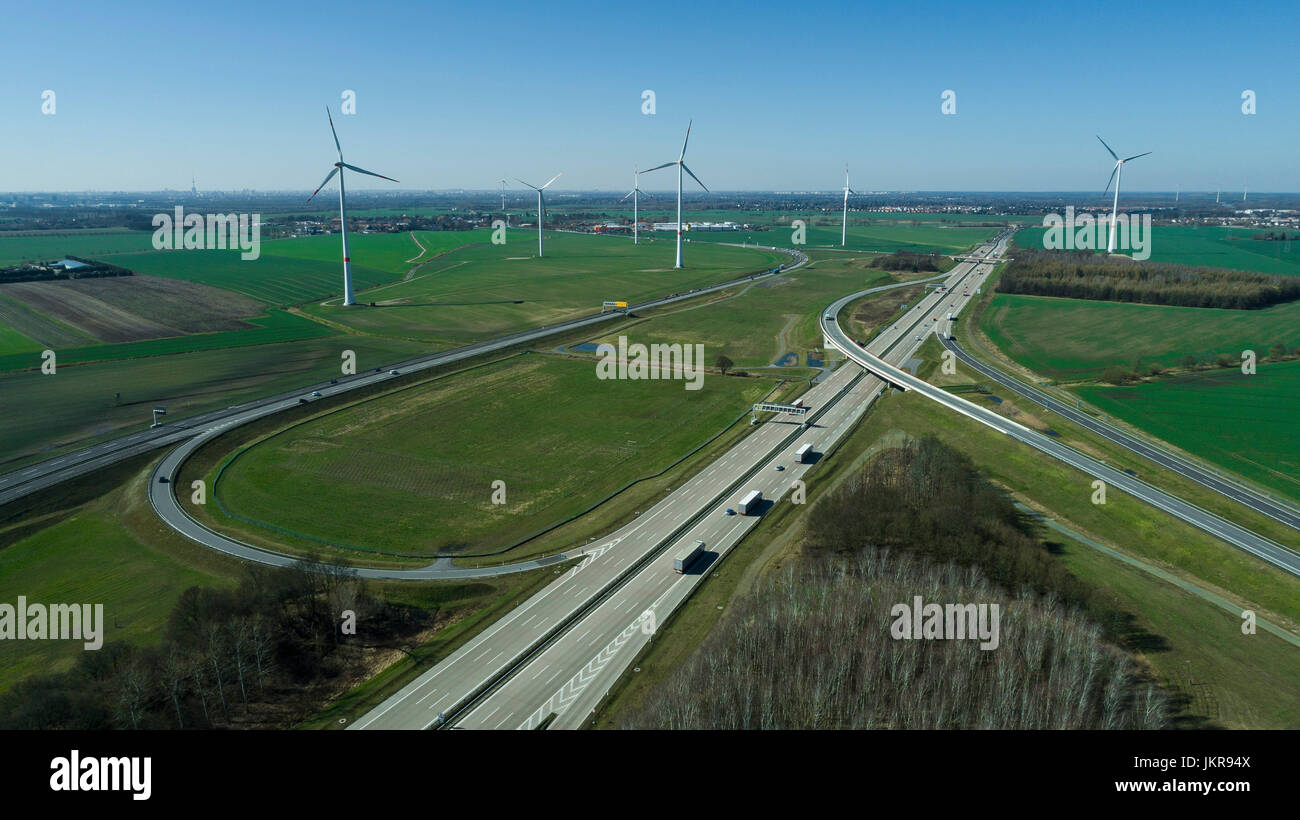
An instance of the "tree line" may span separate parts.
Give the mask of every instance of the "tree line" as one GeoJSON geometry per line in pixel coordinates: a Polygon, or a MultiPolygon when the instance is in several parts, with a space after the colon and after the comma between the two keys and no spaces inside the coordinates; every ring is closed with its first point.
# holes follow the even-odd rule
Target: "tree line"
{"type": "Polygon", "coordinates": [[[997,287],[998,292],[1081,299],[1206,308],[1259,309],[1300,298],[1300,277],[1255,273],[1216,268],[1132,260],[1126,257],[1101,255],[1085,252],[1035,249],[1017,249],[1015,258],[1002,272],[997,287]]]}
{"type": "Polygon", "coordinates": [[[812,506],[798,557],[730,604],[730,614],[683,665],[646,696],[642,709],[625,723],[628,728],[813,729],[891,728],[1146,729],[1168,726],[1171,700],[1118,644],[1149,639],[1053,558],[1008,498],[980,476],[968,459],[932,437],[878,455],[862,471],[812,506]],[[999,648],[984,650],[971,640],[904,640],[891,637],[892,606],[918,596],[937,603],[998,603],[1001,608],[999,648]]]}
{"type": "Polygon", "coordinates": [[[125,641],[109,642],[101,650],[83,652],[70,672],[26,678],[0,697],[0,729],[178,729],[292,725],[320,708],[311,692],[345,680],[372,646],[396,646],[427,627],[433,615],[422,610],[391,605],[368,592],[365,582],[350,570],[305,559],[289,570],[249,565],[235,589],[192,587],[183,592],[170,614],[164,638],[156,647],[141,647],[125,641]],[[350,631],[345,611],[353,614],[357,628],[350,631]]]}
{"type": "Polygon", "coordinates": [[[110,264],[69,255],[63,258],[82,263],[86,267],[57,271],[50,268],[50,263],[31,261],[26,261],[18,265],[6,268],[0,268],[0,284],[4,284],[35,281],[47,281],[126,276],[135,275],[131,270],[110,264]]]}
{"type": "Polygon", "coordinates": [[[940,270],[933,255],[902,250],[898,250],[891,254],[878,256],[872,261],[872,266],[883,270],[894,271],[929,272],[936,272],[940,270]]]}

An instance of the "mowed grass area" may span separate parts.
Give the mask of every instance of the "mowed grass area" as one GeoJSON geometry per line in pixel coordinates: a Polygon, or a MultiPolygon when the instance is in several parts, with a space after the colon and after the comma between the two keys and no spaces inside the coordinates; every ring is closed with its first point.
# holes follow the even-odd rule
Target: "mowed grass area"
{"type": "MultiPolygon", "coordinates": [[[[148,473],[144,471],[56,521],[12,542],[0,527],[0,600],[14,606],[21,594],[31,603],[103,604],[104,643],[121,640],[143,645],[155,645],[163,635],[170,611],[181,593],[190,586],[233,586],[239,571],[237,562],[186,543],[178,536],[154,538],[149,535],[163,530],[144,497],[148,473]]],[[[0,691],[30,675],[68,671],[83,651],[83,642],[67,640],[0,641],[0,691]]]]}
{"type": "Polygon", "coordinates": [[[145,429],[150,425],[152,406],[163,405],[168,409],[167,421],[218,409],[339,376],[344,349],[356,351],[358,371],[384,365],[423,353],[422,346],[403,341],[337,335],[304,340],[116,360],[59,368],[54,375],[43,375],[39,369],[0,374],[0,471],[8,471],[37,458],[54,457],[63,452],[88,445],[110,435],[145,429]],[[121,392],[120,402],[115,402],[114,394],[121,392]]]}
{"type": "Polygon", "coordinates": [[[980,318],[980,329],[1012,359],[1030,369],[1060,380],[1097,378],[1108,365],[1143,368],[1155,362],[1165,367],[1176,366],[1185,355],[1213,357],[1223,352],[1238,360],[1243,350],[1252,349],[1262,358],[1273,344],[1280,343],[1293,347],[1300,343],[1300,302],[1284,304],[1258,311],[1193,308],[1103,302],[997,293],[980,318]]]}
{"type": "MultiPolygon", "coordinates": [[[[973,459],[983,472],[1037,509],[1046,510],[1066,525],[1106,545],[1150,563],[1253,610],[1274,623],[1296,632],[1300,617],[1300,580],[1122,493],[1111,491],[1105,505],[1093,505],[1090,477],[914,393],[887,396],[863,424],[864,433],[875,437],[932,432],[973,459]]],[[[1151,576],[1136,576],[1119,561],[1092,553],[1070,541],[1062,557],[1073,573],[1118,599],[1137,618],[1136,625],[1160,636],[1141,655],[1165,681],[1191,681],[1210,688],[1219,706],[1217,715],[1205,715],[1228,727],[1289,728],[1300,724],[1300,650],[1263,631],[1250,637],[1240,633],[1241,619],[1151,576]]],[[[1045,540],[1061,543],[1061,535],[1045,530],[1045,540]]]]}
{"type": "Polygon", "coordinates": [[[1300,435],[1296,435],[1297,409],[1300,405],[1300,361],[1259,364],[1254,375],[1246,375],[1235,369],[1188,374],[1132,386],[1114,387],[1083,385],[1074,389],[1086,400],[1103,411],[1153,435],[1293,499],[1300,500],[1300,435]]]}
{"type": "Polygon", "coordinates": [[[635,245],[627,238],[547,232],[545,258],[536,258],[536,233],[525,229],[512,229],[505,245],[479,244],[449,253],[420,268],[411,279],[358,292],[358,301],[377,305],[344,310],[337,302],[304,306],[309,314],[362,332],[420,340],[442,349],[533,326],[548,325],[600,310],[602,301],[638,301],[717,283],[746,273],[764,271],[790,261],[787,255],[769,251],[694,243],[687,249],[685,269],[674,270],[675,244],[660,239],[635,245]]]}
{"type": "MultiPolygon", "coordinates": [[[[686,390],[682,380],[598,380],[594,361],[535,355],[506,360],[368,401],[287,429],[242,452],[227,467],[213,491],[232,514],[342,546],[427,555],[471,545],[478,551],[506,546],[574,515],[638,478],[659,472],[721,431],[773,386],[768,380],[706,376],[701,390],[686,390]],[[492,504],[493,481],[505,481],[507,504],[492,504]]],[[[210,500],[207,512],[219,515],[210,500]]]]}
{"type": "MultiPolygon", "coordinates": [[[[490,306],[450,307],[456,314],[420,315],[409,310],[396,315],[411,319],[415,329],[378,322],[375,335],[359,335],[277,309],[249,321],[249,329],[98,346],[91,336],[46,318],[49,333],[63,333],[56,349],[59,371],[50,377],[40,373],[40,351],[25,334],[7,333],[0,337],[0,401],[0,469],[6,469],[148,423],[152,405],[166,405],[169,420],[216,409],[339,375],[340,355],[346,349],[357,351],[359,369],[379,366],[492,335],[519,330],[600,309],[591,271],[622,270],[615,289],[632,300],[670,293],[680,285],[640,269],[626,270],[619,264],[623,245],[605,237],[556,235],[557,259],[545,259],[542,271],[521,266],[537,260],[491,264],[456,264],[457,251],[429,263],[432,271],[455,265],[454,273],[431,284],[416,274],[410,285],[423,285],[446,301],[500,301],[480,296],[477,289],[507,289],[529,296],[533,301],[504,312],[490,306]]],[[[704,285],[788,258],[771,252],[708,247],[680,280],[704,285]]],[[[403,271],[386,277],[397,281],[413,266],[402,261],[421,254],[409,234],[363,235],[361,240],[383,240],[389,254],[385,263],[403,271]]],[[[469,232],[417,233],[427,249],[426,259],[442,248],[472,239],[469,232]]],[[[362,325],[379,311],[361,307],[347,310],[314,306],[324,315],[362,325]]],[[[28,321],[29,308],[0,294],[0,316],[20,313],[28,321]]],[[[237,253],[225,252],[228,264],[250,266],[276,257],[265,256],[257,263],[240,263],[237,253]]],[[[298,242],[299,253],[313,248],[309,240],[286,240],[277,244],[298,242]]],[[[285,299],[296,299],[313,286],[307,284],[285,299]]],[[[174,252],[179,260],[208,252],[174,252]]],[[[331,267],[325,263],[297,260],[302,266],[331,267]]],[[[207,279],[212,286],[232,286],[219,278],[207,279]]],[[[325,244],[317,243],[313,252],[327,252],[325,244]]],[[[342,277],[330,272],[330,283],[342,277]]],[[[657,249],[671,255],[671,246],[657,249]]]]}
{"type": "MultiPolygon", "coordinates": [[[[1211,226],[1152,225],[1150,241],[1150,261],[1223,268],[1273,274],[1300,275],[1300,242],[1251,240],[1251,235],[1269,230],[1264,229],[1211,226]]],[[[1024,228],[1015,235],[1014,242],[1021,247],[1042,248],[1046,229],[1040,226],[1024,228]]]]}
{"type": "Polygon", "coordinates": [[[1242,618],[1164,580],[1045,527],[1041,537],[1059,551],[1059,558],[1073,574],[1101,589],[1103,598],[1134,616],[1131,628],[1155,636],[1141,658],[1154,669],[1164,685],[1188,699],[1187,712],[1216,726],[1231,729],[1294,729],[1300,722],[1300,649],[1261,628],[1253,635],[1242,634],[1242,618]]]}
{"type": "Polygon", "coordinates": [[[719,354],[725,354],[739,369],[767,367],[791,351],[799,355],[798,366],[806,365],[806,353],[823,345],[818,319],[826,305],[846,293],[893,281],[888,273],[868,267],[875,256],[823,255],[798,269],[764,281],[736,287],[701,304],[663,309],[633,328],[604,334],[592,340],[617,345],[618,336],[627,335],[629,343],[704,344],[707,364],[711,367],[719,354]]]}
{"type": "MultiPolygon", "coordinates": [[[[147,457],[123,468],[85,480],[93,498],[47,514],[48,505],[30,504],[27,512],[0,522],[0,601],[14,605],[21,594],[33,603],[87,603],[104,605],[104,642],[121,641],[147,646],[156,645],[165,633],[169,617],[180,594],[191,586],[233,588],[244,571],[240,562],[194,544],[160,523],[148,504],[144,489],[149,478],[147,457]]],[[[548,569],[494,578],[445,582],[369,582],[369,591],[395,605],[416,607],[436,614],[438,627],[404,652],[377,659],[391,665],[362,687],[340,698],[335,705],[351,718],[365,711],[395,689],[443,657],[556,576],[548,569]]],[[[0,641],[0,692],[29,675],[65,672],[80,658],[83,643],[69,640],[18,641],[0,641]]],[[[339,727],[336,716],[312,727],[339,727]]]]}

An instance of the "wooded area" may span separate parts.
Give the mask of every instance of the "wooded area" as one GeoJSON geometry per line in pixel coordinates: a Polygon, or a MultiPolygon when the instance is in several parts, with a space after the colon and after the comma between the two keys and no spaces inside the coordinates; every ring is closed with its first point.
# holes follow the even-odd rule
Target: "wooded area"
{"type": "Polygon", "coordinates": [[[997,292],[1082,299],[1207,308],[1258,309],[1300,298],[1300,277],[1254,273],[1207,267],[1199,267],[1144,261],[1083,251],[1017,249],[1014,260],[1003,270],[997,285],[997,292]]]}
{"type": "Polygon", "coordinates": [[[426,628],[434,616],[421,610],[390,605],[368,594],[365,583],[350,570],[304,560],[291,570],[249,565],[239,586],[232,590],[192,587],[184,592],[172,612],[164,639],[154,648],[113,641],[96,651],[85,651],[70,672],[25,679],[0,697],[0,729],[155,729],[289,727],[320,709],[321,691],[334,688],[357,672],[366,648],[402,645],[402,640],[426,628]],[[344,611],[355,613],[356,634],[345,632],[344,611]]]}
{"type": "Polygon", "coordinates": [[[1109,637],[1133,640],[1125,614],[1109,611],[1050,555],[1006,496],[982,479],[964,456],[931,438],[880,454],[857,476],[813,506],[799,559],[730,604],[731,612],[686,663],[653,692],[628,727],[688,729],[1013,728],[1135,729],[1164,727],[1168,721],[1169,699],[1109,637]],[[1000,604],[1000,646],[987,651],[971,640],[904,640],[891,637],[891,608],[920,594],[928,602],[1000,604]]]}

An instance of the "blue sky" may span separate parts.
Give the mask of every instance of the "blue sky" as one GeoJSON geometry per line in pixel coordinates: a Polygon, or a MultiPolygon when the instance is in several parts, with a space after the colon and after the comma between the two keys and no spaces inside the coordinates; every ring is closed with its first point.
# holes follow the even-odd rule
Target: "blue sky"
{"type": "MultiPolygon", "coordinates": [[[[265,2],[64,4],[6,0],[4,81],[0,82],[0,190],[145,190],[188,187],[193,172],[201,189],[313,189],[335,160],[323,107],[332,105],[347,161],[400,179],[402,189],[495,188],[503,175],[538,183],[563,170],[559,189],[629,189],[633,168],[675,159],[687,121],[695,120],[687,163],[713,190],[834,189],[848,161],[858,190],[1100,190],[1111,170],[1098,132],[1122,155],[1155,152],[1125,168],[1125,190],[1209,190],[1300,191],[1300,61],[1296,61],[1293,10],[1222,3],[1037,4],[973,3],[514,3],[265,2]],[[356,92],[356,115],[338,113],[345,88],[356,92]],[[1242,90],[1257,92],[1257,114],[1241,114],[1242,90]],[[941,92],[956,92],[957,114],[941,115],[941,92]],[[656,91],[656,114],[641,114],[641,92],[656,91]],[[56,114],[40,113],[45,89],[56,92],[56,114]]],[[[670,188],[671,170],[645,177],[643,189],[670,188]]]]}

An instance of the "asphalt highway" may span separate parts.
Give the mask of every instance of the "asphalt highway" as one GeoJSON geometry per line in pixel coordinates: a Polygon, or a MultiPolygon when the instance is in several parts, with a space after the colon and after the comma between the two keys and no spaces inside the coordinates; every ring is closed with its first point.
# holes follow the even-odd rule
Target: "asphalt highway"
{"type": "MultiPolygon", "coordinates": [[[[1166,493],[1127,473],[1114,469],[1044,435],[915,377],[858,347],[833,322],[823,320],[823,329],[832,343],[862,367],[904,389],[912,390],[1046,453],[1116,488],[1293,574],[1300,575],[1300,555],[1284,546],[1166,493]]],[[[856,294],[838,300],[826,311],[833,316],[854,298],[856,294]]]]}
{"type": "MultiPolygon", "coordinates": [[[[795,463],[790,456],[805,441],[821,454],[845,435],[885,384],[848,363],[803,396],[811,411],[808,425],[779,417],[767,422],[630,524],[587,551],[584,561],[359,720],[352,728],[425,728],[443,723],[468,728],[525,728],[557,712],[556,728],[580,721],[589,710],[587,700],[601,697],[655,630],[645,624],[663,620],[687,597],[711,561],[716,561],[760,520],[759,515],[727,515],[726,509],[737,510],[739,498],[752,489],[761,489],[770,506],[781,501],[811,465],[795,463]],[[706,553],[685,575],[671,572],[674,550],[697,539],[706,541],[706,553]]],[[[872,347],[904,362],[920,344],[923,325],[933,326],[935,316],[953,300],[951,286],[992,268],[964,262],[944,277],[950,293],[930,293],[902,320],[872,341],[872,347]]]]}
{"type": "MultiPolygon", "coordinates": [[[[396,370],[402,375],[452,363],[516,345],[540,340],[544,338],[613,319],[621,314],[608,312],[589,315],[565,322],[510,334],[459,348],[419,357],[352,375],[338,377],[332,385],[327,381],[262,399],[141,430],[20,468],[0,476],[0,505],[158,448],[179,443],[215,428],[241,424],[280,411],[317,391],[326,397],[394,378],[389,371],[396,370]]],[[[770,276],[762,273],[630,306],[629,311],[644,310],[667,305],[770,276]]],[[[799,251],[771,248],[792,255],[793,261],[783,272],[792,270],[806,263],[807,257],[799,251]]]]}
{"type": "Polygon", "coordinates": [[[1300,530],[1300,511],[1285,503],[1265,496],[1239,484],[1221,477],[1165,449],[1143,440],[1078,409],[975,358],[959,346],[956,341],[940,334],[941,343],[971,369],[1069,420],[1074,422],[1137,454],[1267,516],[1271,517],[1295,529],[1300,530]]]}

